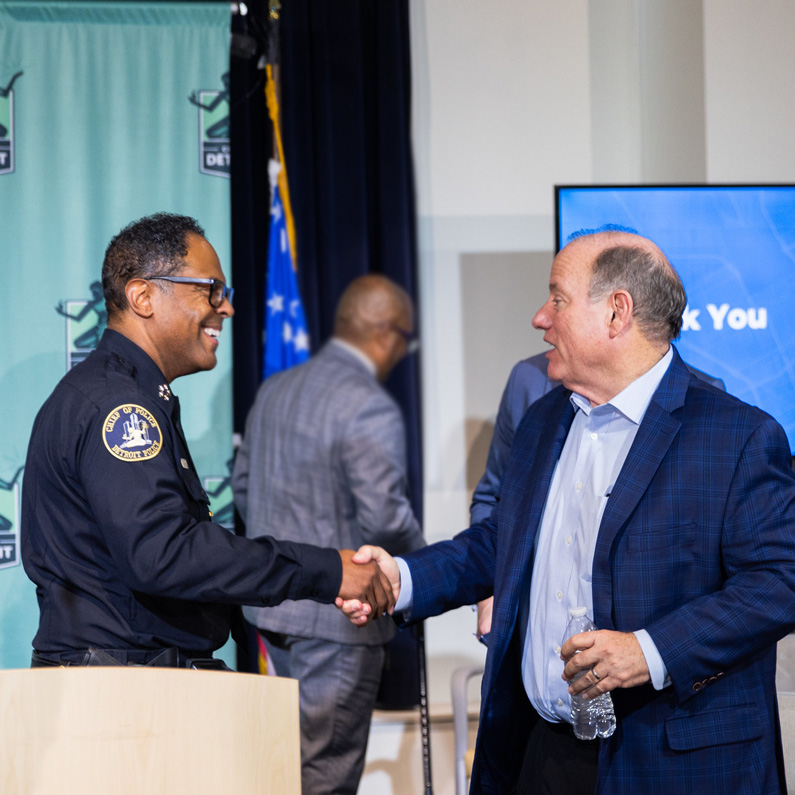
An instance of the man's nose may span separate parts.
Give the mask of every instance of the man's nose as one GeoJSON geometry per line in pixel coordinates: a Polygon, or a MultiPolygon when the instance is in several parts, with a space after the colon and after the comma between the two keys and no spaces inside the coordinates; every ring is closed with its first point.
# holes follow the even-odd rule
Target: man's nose
{"type": "Polygon", "coordinates": [[[532,326],[536,329],[546,329],[550,327],[549,315],[546,311],[546,303],[542,308],[538,310],[532,320],[532,326]]]}

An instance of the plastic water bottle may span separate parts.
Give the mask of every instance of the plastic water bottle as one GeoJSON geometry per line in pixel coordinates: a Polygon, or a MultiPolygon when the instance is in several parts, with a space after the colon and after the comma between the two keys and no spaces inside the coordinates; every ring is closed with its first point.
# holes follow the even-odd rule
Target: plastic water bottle
{"type": "MultiPolygon", "coordinates": [[[[605,693],[595,698],[587,700],[580,695],[571,695],[571,720],[575,736],[582,740],[592,740],[598,737],[605,738],[610,737],[616,729],[616,719],[612,699],[610,693],[605,693]]],[[[564,642],[574,635],[584,632],[594,631],[598,628],[587,615],[587,609],[583,606],[568,609],[570,619],[565,633],[564,642]]],[[[578,673],[574,681],[587,673],[589,668],[578,673]]]]}

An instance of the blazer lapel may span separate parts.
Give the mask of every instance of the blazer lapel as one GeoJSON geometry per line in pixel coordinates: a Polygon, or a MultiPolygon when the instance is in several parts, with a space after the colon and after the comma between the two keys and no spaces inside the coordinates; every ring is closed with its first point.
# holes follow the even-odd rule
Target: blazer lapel
{"type": "Polygon", "coordinates": [[[506,474],[506,482],[519,492],[518,509],[500,512],[500,521],[505,521],[508,527],[500,526],[500,544],[504,552],[499,561],[505,565],[505,571],[520,575],[503,579],[497,572],[495,582],[508,581],[514,590],[529,581],[535,538],[538,531],[552,477],[574,417],[574,410],[569,400],[570,392],[562,389],[558,401],[540,418],[541,432],[536,424],[521,432],[521,425],[515,440],[509,470],[506,474]],[[533,444],[527,444],[527,439],[533,439],[533,444]]]}
{"type": "Polygon", "coordinates": [[[613,599],[604,598],[612,592],[612,570],[609,562],[611,549],[617,535],[640,502],[681,427],[681,422],[673,416],[673,412],[682,406],[691,377],[674,347],[674,359],[652,398],[609,499],[603,515],[596,543],[593,565],[593,581],[595,620],[600,628],[613,629],[609,607],[613,599]]]}

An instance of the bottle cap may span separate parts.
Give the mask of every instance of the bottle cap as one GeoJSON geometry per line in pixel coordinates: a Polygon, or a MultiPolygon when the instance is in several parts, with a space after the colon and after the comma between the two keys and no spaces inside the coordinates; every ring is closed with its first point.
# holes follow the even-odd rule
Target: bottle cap
{"type": "Polygon", "coordinates": [[[587,612],[587,608],[584,606],[576,606],[578,607],[569,608],[568,614],[572,618],[585,616],[587,612]]]}

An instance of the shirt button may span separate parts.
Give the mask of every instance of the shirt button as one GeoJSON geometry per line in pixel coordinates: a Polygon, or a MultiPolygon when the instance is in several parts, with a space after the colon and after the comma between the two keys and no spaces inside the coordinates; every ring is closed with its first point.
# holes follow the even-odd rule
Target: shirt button
{"type": "Polygon", "coordinates": [[[582,483],[580,482],[579,481],[576,485],[576,490],[579,491],[582,489],[582,483]]]}
{"type": "Polygon", "coordinates": [[[567,545],[571,545],[572,541],[572,537],[570,536],[568,536],[565,540],[565,541],[567,545]]]}
{"type": "Polygon", "coordinates": [[[558,706],[562,706],[563,703],[561,699],[559,697],[557,700],[557,704],[558,706]]]}
{"type": "Polygon", "coordinates": [[[562,599],[562,592],[560,591],[559,590],[556,594],[557,599],[560,600],[562,599]]]}
{"type": "Polygon", "coordinates": [[[596,440],[598,438],[598,434],[596,432],[592,432],[591,434],[591,438],[592,440],[596,440]]]}
{"type": "Polygon", "coordinates": [[[559,655],[561,651],[561,647],[559,646],[555,646],[554,645],[553,650],[555,653],[555,654],[559,655]]]}

